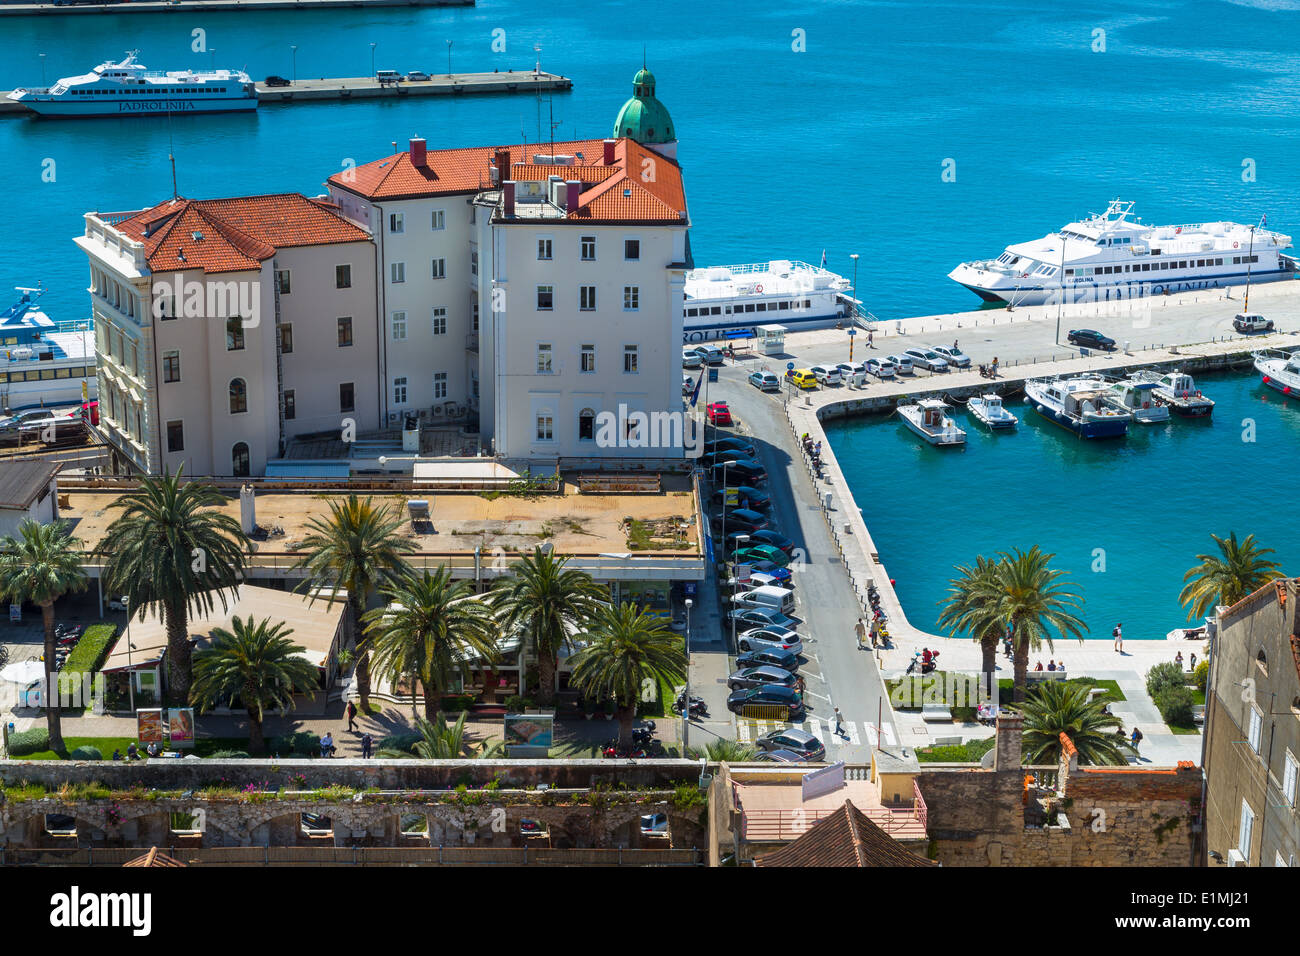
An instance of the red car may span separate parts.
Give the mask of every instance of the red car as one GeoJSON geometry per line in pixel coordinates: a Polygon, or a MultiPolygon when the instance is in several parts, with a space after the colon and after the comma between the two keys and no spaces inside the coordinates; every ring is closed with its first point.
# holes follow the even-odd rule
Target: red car
{"type": "Polygon", "coordinates": [[[707,416],[708,422],[716,426],[731,426],[733,423],[731,414],[728,406],[726,402],[714,402],[707,405],[707,416]]]}
{"type": "Polygon", "coordinates": [[[89,421],[92,426],[99,426],[99,419],[98,400],[81,404],[80,409],[75,409],[69,413],[68,417],[81,417],[89,421]]]}

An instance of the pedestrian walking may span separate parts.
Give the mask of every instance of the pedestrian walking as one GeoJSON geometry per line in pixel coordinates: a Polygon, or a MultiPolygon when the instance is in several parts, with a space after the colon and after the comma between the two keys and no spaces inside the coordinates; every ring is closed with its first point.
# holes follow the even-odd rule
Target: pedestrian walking
{"type": "Polygon", "coordinates": [[[1135,726],[1132,731],[1130,739],[1131,745],[1135,750],[1143,738],[1141,731],[1135,726]]]}
{"type": "Polygon", "coordinates": [[[954,338],[954,344],[953,342],[952,350],[955,352],[959,351],[958,344],[958,340],[954,338]]]}
{"type": "Polygon", "coordinates": [[[836,736],[847,737],[847,735],[844,731],[843,726],[843,716],[838,707],[834,708],[835,730],[834,732],[836,736]]]}
{"type": "Polygon", "coordinates": [[[372,736],[368,733],[364,733],[361,738],[362,755],[363,759],[369,759],[371,756],[372,744],[372,736]]]}
{"type": "Polygon", "coordinates": [[[1197,662],[1197,658],[1194,652],[1190,654],[1189,663],[1189,670],[1195,671],[1197,662]]]}
{"type": "Polygon", "coordinates": [[[355,732],[355,721],[357,710],[354,701],[348,700],[345,710],[349,732],[355,732]]]}
{"type": "Polygon", "coordinates": [[[868,329],[868,337],[867,344],[869,348],[874,348],[874,329],[868,329]]]}
{"type": "Polygon", "coordinates": [[[1112,633],[1114,648],[1115,651],[1122,654],[1122,623],[1117,623],[1112,633]]]}
{"type": "Polygon", "coordinates": [[[865,647],[866,633],[866,626],[863,618],[859,616],[855,629],[857,640],[858,648],[861,649],[865,647]]]}

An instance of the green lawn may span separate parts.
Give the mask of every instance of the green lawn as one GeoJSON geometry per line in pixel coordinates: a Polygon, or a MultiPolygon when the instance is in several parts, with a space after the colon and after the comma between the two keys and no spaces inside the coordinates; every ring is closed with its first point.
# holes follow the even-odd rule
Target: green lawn
{"type": "Polygon", "coordinates": [[[991,737],[985,739],[969,741],[961,745],[950,745],[919,748],[915,751],[919,762],[976,763],[995,745],[995,738],[991,737]]]}
{"type": "MultiPolygon", "coordinates": [[[[135,738],[123,737],[65,737],[64,742],[69,752],[81,746],[92,746],[100,750],[106,760],[110,760],[114,749],[120,750],[124,758],[129,744],[135,742],[139,745],[135,738]]],[[[196,739],[194,752],[203,758],[219,751],[228,750],[245,751],[248,745],[248,738],[229,738],[214,737],[196,739]]],[[[21,760],[59,760],[68,758],[51,750],[11,758],[21,760]]],[[[139,747],[142,753],[145,748],[139,747]]]]}

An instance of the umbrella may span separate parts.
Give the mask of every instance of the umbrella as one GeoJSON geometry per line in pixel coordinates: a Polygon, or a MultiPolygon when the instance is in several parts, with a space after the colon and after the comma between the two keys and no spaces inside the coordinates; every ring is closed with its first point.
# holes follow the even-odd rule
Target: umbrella
{"type": "Polygon", "coordinates": [[[30,684],[43,678],[45,674],[44,664],[38,660],[32,659],[10,664],[0,670],[0,679],[24,685],[30,684]]]}

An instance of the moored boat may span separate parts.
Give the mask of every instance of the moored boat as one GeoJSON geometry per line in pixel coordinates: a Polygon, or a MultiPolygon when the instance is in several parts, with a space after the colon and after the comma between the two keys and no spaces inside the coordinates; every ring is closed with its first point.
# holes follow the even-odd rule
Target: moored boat
{"type": "Polygon", "coordinates": [[[1300,351],[1288,353],[1281,350],[1267,349],[1252,355],[1254,368],[1261,374],[1261,380],[1263,384],[1289,397],[1300,398],[1300,351]]]}
{"type": "Polygon", "coordinates": [[[1082,437],[1090,439],[1125,436],[1132,415],[1110,396],[1107,384],[1098,379],[1081,377],[1070,379],[1043,379],[1026,381],[1024,389],[1031,406],[1044,418],[1082,437]]]}
{"type": "Polygon", "coordinates": [[[914,404],[900,405],[897,409],[905,424],[928,443],[935,446],[952,446],[964,444],[967,435],[947,413],[949,407],[940,399],[926,398],[914,404]]]}
{"type": "Polygon", "coordinates": [[[1170,416],[1169,407],[1156,399],[1153,394],[1158,385],[1156,381],[1131,377],[1112,384],[1110,388],[1113,396],[1131,412],[1135,422],[1147,424],[1169,421],[1170,416]]]}
{"type": "Polygon", "coordinates": [[[971,397],[967,403],[967,409],[978,421],[993,430],[1007,430],[1015,427],[1019,421],[1017,417],[1003,406],[1002,396],[992,393],[971,397]]]}
{"type": "Polygon", "coordinates": [[[1169,406],[1173,413],[1185,417],[1206,417],[1212,414],[1215,402],[1201,393],[1196,387],[1193,377],[1180,371],[1175,371],[1156,376],[1150,373],[1142,378],[1156,382],[1153,393],[1157,401],[1169,406]]]}

